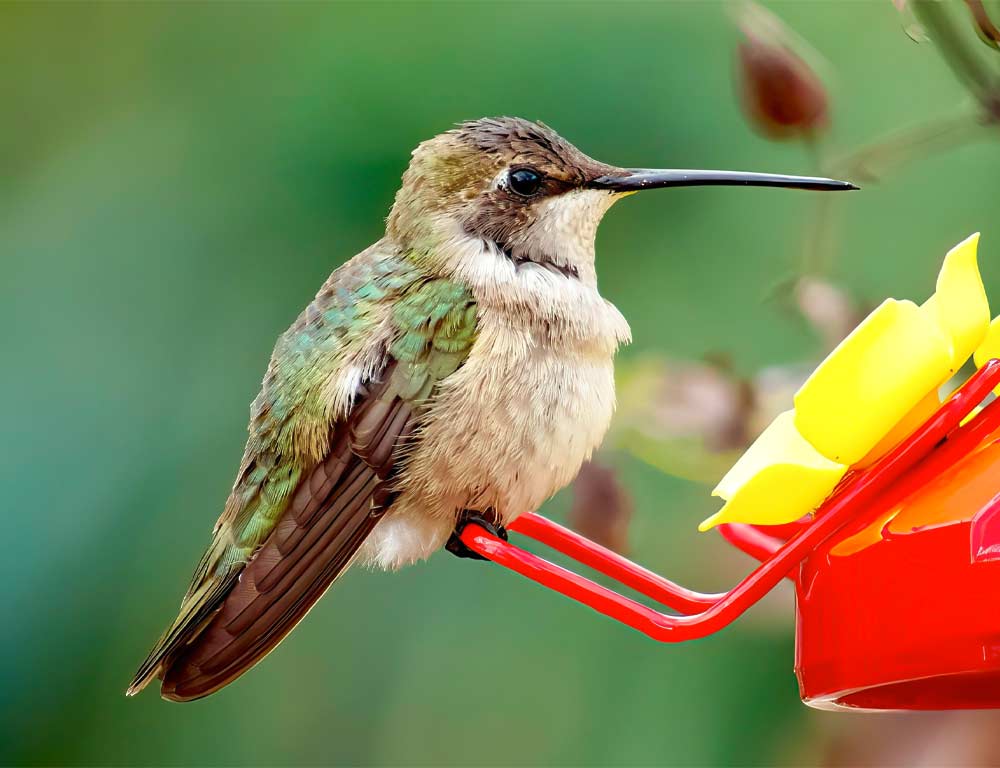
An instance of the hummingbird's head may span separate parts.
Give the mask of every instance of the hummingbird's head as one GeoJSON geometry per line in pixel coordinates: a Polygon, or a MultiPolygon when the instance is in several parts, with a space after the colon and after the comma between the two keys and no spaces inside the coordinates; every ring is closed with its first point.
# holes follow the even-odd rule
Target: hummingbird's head
{"type": "Polygon", "coordinates": [[[502,117],[472,120],[420,144],[414,152],[388,220],[387,234],[431,267],[474,284],[507,283],[522,273],[535,276],[540,269],[559,278],[594,283],[594,244],[597,227],[605,212],[617,199],[644,189],[703,184],[727,184],[781,186],[817,189],[850,189],[852,185],[831,180],[733,172],[627,169],[602,163],[589,157],[546,125],[517,118],[502,117]]]}
{"type": "Polygon", "coordinates": [[[590,181],[620,170],[595,161],[543,124],[516,118],[489,118],[468,122],[423,143],[415,150],[389,220],[389,235],[418,249],[423,245],[437,257],[449,255],[440,242],[466,239],[480,243],[481,248],[459,248],[460,259],[480,259],[482,269],[488,269],[489,262],[498,262],[501,270],[544,269],[576,279],[593,278],[593,244],[597,226],[606,209],[621,195],[588,187],[590,181]]]}

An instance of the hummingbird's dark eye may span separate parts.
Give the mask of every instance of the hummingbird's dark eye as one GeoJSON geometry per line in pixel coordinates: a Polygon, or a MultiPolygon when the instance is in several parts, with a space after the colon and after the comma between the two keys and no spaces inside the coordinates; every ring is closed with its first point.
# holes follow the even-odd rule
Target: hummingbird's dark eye
{"type": "Polygon", "coordinates": [[[538,191],[541,185],[542,179],[541,175],[532,169],[524,168],[520,168],[509,172],[509,184],[512,191],[525,197],[533,195],[538,191]]]}

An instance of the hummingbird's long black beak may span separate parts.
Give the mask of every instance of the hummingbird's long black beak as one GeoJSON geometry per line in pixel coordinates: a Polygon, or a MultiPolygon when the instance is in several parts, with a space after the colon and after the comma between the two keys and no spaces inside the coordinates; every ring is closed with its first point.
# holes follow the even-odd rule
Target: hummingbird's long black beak
{"type": "Polygon", "coordinates": [[[684,169],[628,169],[624,174],[606,175],[592,180],[588,186],[593,188],[624,192],[670,187],[699,186],[747,186],[778,187],[809,190],[832,191],[855,190],[859,188],[848,182],[819,177],[795,176],[735,171],[696,170],[684,169]]]}

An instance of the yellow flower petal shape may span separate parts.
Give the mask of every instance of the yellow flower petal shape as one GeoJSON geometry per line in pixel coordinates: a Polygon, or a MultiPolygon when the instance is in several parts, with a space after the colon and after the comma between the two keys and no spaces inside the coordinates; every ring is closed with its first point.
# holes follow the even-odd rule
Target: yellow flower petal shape
{"type": "Polygon", "coordinates": [[[794,396],[795,408],[780,415],[727,474],[713,493],[727,500],[722,509],[699,526],[701,531],[723,522],[747,522],[765,525],[794,521],[819,507],[849,467],[865,468],[909,435],[939,407],[938,390],[974,352],[977,366],[1000,354],[1000,317],[989,323],[990,312],[977,263],[978,233],[966,239],[947,254],[938,277],[935,294],[921,307],[909,301],[887,300],[875,310],[827,357],[794,396]]]}
{"type": "Polygon", "coordinates": [[[931,417],[941,406],[940,398],[936,389],[930,392],[912,409],[860,460],[851,466],[856,469],[863,469],[874,463],[915,431],[931,417]]]}
{"type": "Polygon", "coordinates": [[[946,256],[938,277],[935,294],[924,304],[924,310],[930,313],[950,343],[951,361],[949,376],[957,371],[981,344],[990,325],[990,308],[977,264],[977,249],[979,236],[977,232],[952,249],[946,256]]]}
{"type": "Polygon", "coordinates": [[[934,315],[907,301],[888,299],[868,316],[813,373],[795,396],[795,425],[803,437],[829,460],[849,465],[859,461],[912,409],[945,379],[952,363],[952,345],[942,333],[934,315]]]}
{"type": "Polygon", "coordinates": [[[764,525],[785,523],[797,520],[820,505],[847,470],[847,466],[828,460],[816,451],[795,429],[794,411],[786,411],[776,418],[725,476],[712,494],[728,500],[721,510],[700,524],[699,529],[703,531],[723,522],[751,522],[764,525]]]}
{"type": "Polygon", "coordinates": [[[975,351],[974,358],[977,369],[981,367],[992,358],[1000,358],[1000,315],[990,323],[985,337],[979,347],[975,351]]]}

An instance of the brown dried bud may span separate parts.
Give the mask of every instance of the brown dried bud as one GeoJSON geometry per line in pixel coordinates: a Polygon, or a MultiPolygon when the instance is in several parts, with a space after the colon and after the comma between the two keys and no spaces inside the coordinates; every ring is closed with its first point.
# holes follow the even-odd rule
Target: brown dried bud
{"type": "Polygon", "coordinates": [[[1000,31],[990,18],[986,8],[982,0],[965,0],[968,7],[973,18],[977,33],[984,43],[995,49],[1000,50],[1000,31]]]}
{"type": "Polygon", "coordinates": [[[813,68],[788,44],[790,37],[779,20],[767,11],[752,5],[746,7],[739,20],[739,25],[745,39],[739,43],[737,75],[741,101],[751,125],[765,136],[774,139],[800,138],[814,135],[828,125],[828,98],[823,84],[813,68]]]}
{"type": "Polygon", "coordinates": [[[569,515],[569,525],[578,532],[596,542],[619,553],[626,553],[628,546],[628,531],[632,516],[633,504],[631,497],[619,482],[615,470],[591,460],[584,464],[573,484],[573,502],[569,515]]]}
{"type": "Polygon", "coordinates": [[[748,387],[749,383],[733,375],[731,362],[723,356],[708,354],[705,362],[676,363],[666,369],[655,400],[655,423],[669,435],[675,437],[697,437],[709,451],[715,452],[746,448],[749,438],[746,432],[746,417],[753,407],[753,394],[748,387]]]}
{"type": "Polygon", "coordinates": [[[862,321],[867,313],[861,311],[852,297],[845,290],[830,282],[816,277],[804,276],[797,281],[794,288],[794,298],[797,309],[805,319],[822,338],[826,349],[832,350],[862,321]]]}

